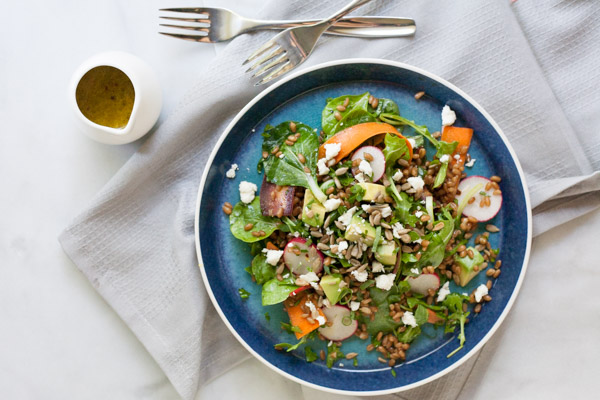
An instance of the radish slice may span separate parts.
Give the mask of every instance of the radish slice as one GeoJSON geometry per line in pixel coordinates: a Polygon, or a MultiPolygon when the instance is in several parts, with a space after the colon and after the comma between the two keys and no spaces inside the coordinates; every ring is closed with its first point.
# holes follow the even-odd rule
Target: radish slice
{"type": "Polygon", "coordinates": [[[289,295],[289,297],[293,297],[297,295],[301,292],[310,288],[312,286],[308,285],[305,285],[307,286],[302,286],[292,291],[289,295]]]}
{"type": "Polygon", "coordinates": [[[322,310],[327,320],[327,324],[331,323],[331,326],[325,325],[319,328],[319,333],[323,335],[326,339],[334,341],[342,341],[351,337],[356,332],[358,325],[358,321],[351,318],[351,312],[349,308],[341,305],[335,305],[329,308],[325,307],[322,310]]]}
{"type": "MultiPolygon", "coordinates": [[[[374,183],[375,182],[382,178],[385,172],[385,157],[383,153],[379,148],[372,146],[363,146],[355,151],[352,157],[352,161],[359,159],[366,160],[364,153],[370,154],[373,158],[373,160],[369,162],[373,173],[372,178],[374,183]]],[[[358,167],[352,169],[354,176],[361,172],[358,167]]]]}
{"type": "Polygon", "coordinates": [[[324,257],[320,250],[318,250],[314,244],[308,246],[305,239],[301,238],[294,238],[288,242],[284,250],[283,258],[286,265],[292,273],[298,276],[312,272],[316,274],[322,271],[323,265],[324,257]]]}
{"type": "Polygon", "coordinates": [[[262,213],[265,216],[277,217],[286,216],[292,216],[293,204],[295,191],[295,187],[291,186],[281,186],[268,182],[264,176],[260,191],[260,205],[262,213]]]}
{"type": "Polygon", "coordinates": [[[462,210],[462,215],[469,216],[476,218],[480,222],[484,222],[489,220],[496,216],[500,209],[502,204],[502,194],[494,194],[495,189],[491,187],[488,191],[484,189],[491,181],[487,178],[480,176],[471,176],[462,180],[459,185],[458,188],[461,194],[456,197],[458,201],[459,205],[466,204],[462,210]],[[484,196],[482,193],[485,193],[485,197],[489,197],[490,201],[490,205],[481,207],[480,205],[484,196]],[[470,197],[475,197],[475,201],[468,205],[469,198],[465,197],[471,195],[470,197]],[[472,188],[477,186],[481,188],[472,195],[472,188]]]}
{"type": "Polygon", "coordinates": [[[412,292],[427,296],[429,289],[438,290],[440,286],[440,280],[437,274],[422,274],[416,277],[408,277],[407,280],[411,288],[412,292]]]}

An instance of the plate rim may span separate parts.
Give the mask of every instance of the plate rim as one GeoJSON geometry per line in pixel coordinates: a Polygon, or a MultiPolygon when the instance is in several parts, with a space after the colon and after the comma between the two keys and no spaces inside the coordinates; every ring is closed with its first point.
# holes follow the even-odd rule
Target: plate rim
{"type": "Polygon", "coordinates": [[[212,303],[220,317],[234,337],[256,358],[273,371],[297,383],[319,390],[336,394],[358,396],[370,396],[391,394],[413,389],[433,381],[451,372],[467,361],[482,348],[499,328],[510,311],[520,291],[528,266],[532,242],[532,214],[530,197],[524,173],[517,155],[500,127],[481,105],[463,91],[448,81],[430,72],[408,64],[396,61],[373,58],[353,58],[330,61],[302,69],[278,81],[258,94],[240,110],[223,131],[215,144],[205,165],[197,195],[194,225],[194,230],[196,253],[198,264],[206,290],[212,303]],[[204,186],[215,157],[225,139],[240,119],[259,101],[277,88],[290,81],[313,71],[329,67],[349,64],[379,64],[408,70],[425,76],[447,87],[461,96],[478,110],[496,131],[507,148],[515,164],[520,178],[525,200],[527,219],[527,240],[522,268],[511,295],[500,315],[488,332],[467,354],[454,363],[442,370],[426,378],[407,385],[387,389],[362,391],[344,390],[326,387],[299,378],[277,367],[264,358],[246,343],[233,327],[221,309],[210,285],[202,260],[199,231],[199,217],[204,186]]]}

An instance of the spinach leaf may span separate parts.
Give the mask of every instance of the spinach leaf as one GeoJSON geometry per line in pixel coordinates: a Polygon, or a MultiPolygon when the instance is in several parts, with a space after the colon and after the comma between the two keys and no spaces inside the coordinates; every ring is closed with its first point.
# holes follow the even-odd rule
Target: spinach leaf
{"type": "Polygon", "coordinates": [[[291,146],[283,145],[279,148],[282,153],[282,157],[277,157],[271,154],[264,162],[266,178],[270,182],[282,186],[286,185],[295,186],[301,186],[311,190],[316,199],[322,204],[327,198],[318,185],[316,179],[316,167],[318,152],[319,142],[317,134],[311,128],[306,125],[298,123],[295,131],[300,133],[300,138],[291,146]],[[305,159],[304,163],[300,162],[297,154],[302,154],[305,159]],[[306,173],[304,168],[308,168],[311,171],[306,173]]]}
{"type": "Polygon", "coordinates": [[[373,335],[382,332],[386,333],[391,332],[397,327],[402,325],[402,322],[395,322],[389,315],[389,305],[399,301],[402,294],[409,290],[410,286],[405,282],[399,282],[399,285],[394,285],[388,292],[375,287],[369,289],[370,296],[378,309],[374,316],[374,320],[366,320],[367,330],[369,334],[373,335]]]}
{"type": "Polygon", "coordinates": [[[400,114],[398,106],[394,101],[389,99],[383,98],[379,98],[378,101],[378,105],[376,111],[375,109],[375,114],[378,116],[382,114],[394,114],[398,115],[400,114]]]}
{"type": "Polygon", "coordinates": [[[385,134],[384,142],[385,146],[383,151],[385,158],[386,167],[388,173],[391,172],[392,168],[399,159],[402,158],[408,161],[410,157],[407,144],[405,139],[393,134],[385,134]]]}
{"type": "Polygon", "coordinates": [[[419,304],[416,309],[414,313],[415,319],[417,324],[420,326],[426,323],[427,322],[429,313],[428,314],[427,308],[422,305],[419,304]]]}
{"type": "Polygon", "coordinates": [[[464,325],[468,316],[471,313],[463,311],[463,302],[468,302],[470,297],[456,293],[450,293],[442,303],[448,309],[449,313],[446,325],[445,332],[454,332],[456,326],[460,326],[460,332],[458,336],[460,346],[449,354],[447,357],[448,359],[458,351],[463,348],[466,339],[464,331],[464,325]]]}
{"type": "MultiPolygon", "coordinates": [[[[290,121],[286,121],[275,126],[267,125],[262,135],[263,137],[262,152],[271,155],[267,159],[261,158],[257,167],[259,174],[264,166],[266,172],[270,167],[274,158],[271,154],[272,150],[276,148],[282,148],[288,136],[296,134],[290,128],[290,121]]],[[[296,131],[300,130],[301,131],[305,129],[310,129],[310,127],[300,123],[296,123],[296,131]]]]}
{"type": "Polygon", "coordinates": [[[362,123],[376,121],[376,117],[375,113],[370,111],[369,100],[369,92],[359,95],[345,95],[329,100],[322,113],[322,128],[325,135],[325,141],[336,133],[348,127],[362,123]],[[338,105],[342,107],[347,97],[349,102],[345,110],[341,112],[337,110],[338,105]],[[336,112],[341,114],[342,118],[338,121],[335,117],[336,112]]]}
{"type": "Polygon", "coordinates": [[[269,265],[266,261],[266,256],[263,254],[259,254],[254,257],[251,266],[251,274],[255,279],[258,284],[263,284],[269,280],[275,277],[275,266],[269,265]]]}
{"type": "Polygon", "coordinates": [[[292,277],[288,277],[280,281],[275,278],[268,281],[263,285],[262,290],[261,297],[263,306],[276,304],[282,302],[287,299],[287,298],[291,292],[300,286],[295,285],[294,281],[292,277]]]}
{"type": "Polygon", "coordinates": [[[246,204],[240,201],[235,206],[229,218],[231,233],[237,238],[245,242],[251,243],[259,241],[271,235],[280,226],[281,222],[276,218],[265,216],[262,215],[259,196],[256,196],[251,204],[246,204]],[[264,231],[266,235],[255,237],[251,232],[264,231]],[[253,230],[247,231],[243,228],[249,223],[253,223],[253,230]]]}

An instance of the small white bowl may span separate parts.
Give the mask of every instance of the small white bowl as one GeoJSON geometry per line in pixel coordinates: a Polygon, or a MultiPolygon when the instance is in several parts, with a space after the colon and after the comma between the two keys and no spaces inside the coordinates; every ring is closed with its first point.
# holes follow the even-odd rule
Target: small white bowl
{"type": "Polygon", "coordinates": [[[73,74],[69,87],[69,100],[73,110],[83,132],[91,138],[99,142],[107,144],[123,144],[133,142],[149,132],[158,119],[162,105],[162,96],[158,78],[152,69],[140,58],[131,54],[123,52],[106,52],[95,55],[83,62],[73,74]],[[131,114],[127,124],[124,128],[112,128],[94,123],[84,116],[79,107],[76,100],[76,91],[78,84],[84,75],[92,69],[100,66],[109,66],[119,69],[129,77],[134,88],[135,98],[131,114]]]}

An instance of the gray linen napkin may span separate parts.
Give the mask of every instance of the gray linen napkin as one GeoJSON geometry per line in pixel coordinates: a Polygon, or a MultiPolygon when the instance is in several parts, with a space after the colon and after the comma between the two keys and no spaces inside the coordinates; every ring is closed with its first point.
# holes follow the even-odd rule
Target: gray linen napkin
{"type": "MultiPolygon", "coordinates": [[[[229,43],[173,113],[60,236],[63,249],[142,342],[184,399],[191,399],[202,384],[249,356],[229,333],[212,308],[201,280],[194,252],[194,207],[199,180],[214,142],[231,118],[259,91],[248,84],[239,63],[272,34],[264,33],[242,36],[229,43]]],[[[421,2],[378,0],[358,10],[361,14],[410,16],[418,21],[418,34],[412,39],[367,40],[343,38],[324,38],[306,65],[348,57],[377,57],[405,62],[432,71],[459,86],[486,108],[506,133],[520,158],[527,177],[534,210],[534,233],[539,233],[600,206],[599,94],[589,82],[599,82],[598,58],[600,47],[597,3],[554,1],[532,6],[522,1],[511,7],[508,1],[421,2]]],[[[259,15],[265,18],[278,18],[327,16],[347,1],[322,2],[315,0],[293,0],[284,2],[270,1],[259,15]]],[[[456,399],[478,357],[474,357],[454,372],[428,385],[397,396],[408,399],[427,398],[456,399]]],[[[488,345],[479,359],[493,353],[493,347],[488,345]]]]}

